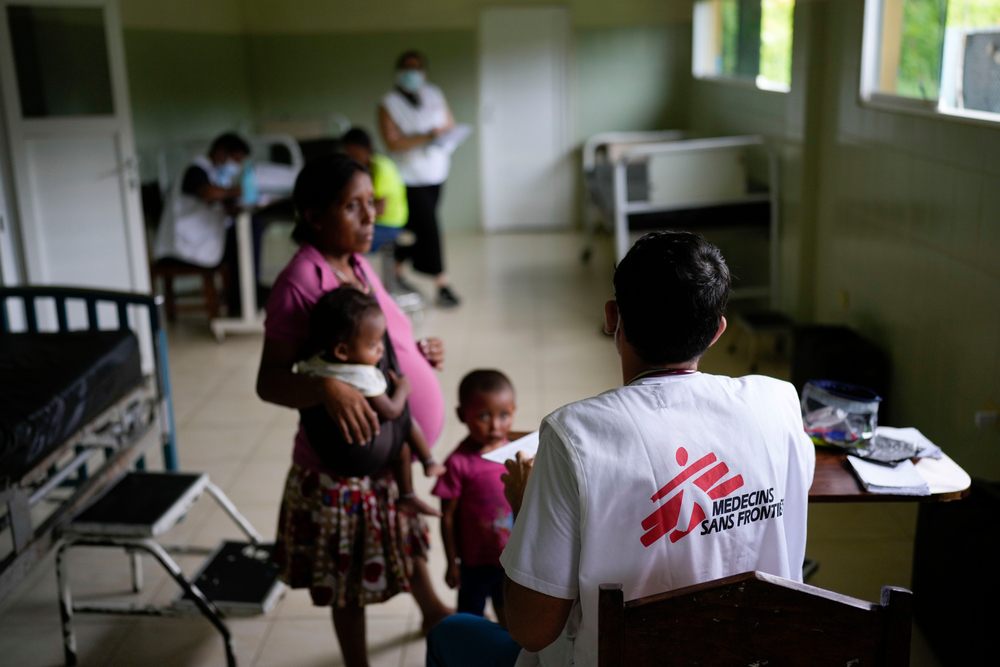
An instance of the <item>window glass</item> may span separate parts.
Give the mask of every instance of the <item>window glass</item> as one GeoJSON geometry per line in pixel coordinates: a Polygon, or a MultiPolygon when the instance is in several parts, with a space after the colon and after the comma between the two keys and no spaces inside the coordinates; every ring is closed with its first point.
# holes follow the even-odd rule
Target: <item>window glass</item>
{"type": "Polygon", "coordinates": [[[693,75],[702,78],[733,78],[752,82],[760,88],[783,91],[788,91],[791,78],[792,27],[794,0],[702,0],[694,4],[694,36],[693,75]]]}
{"type": "Polygon", "coordinates": [[[865,64],[874,85],[872,90],[862,92],[868,97],[873,93],[922,100],[943,110],[1000,113],[1000,0],[867,0],[874,10],[867,13],[866,33],[874,35],[878,43],[868,50],[871,55],[865,64]]]}
{"type": "Polygon", "coordinates": [[[10,5],[6,8],[23,117],[30,118],[57,116],[110,115],[114,113],[103,11],[100,7],[70,7],[10,5]]]}

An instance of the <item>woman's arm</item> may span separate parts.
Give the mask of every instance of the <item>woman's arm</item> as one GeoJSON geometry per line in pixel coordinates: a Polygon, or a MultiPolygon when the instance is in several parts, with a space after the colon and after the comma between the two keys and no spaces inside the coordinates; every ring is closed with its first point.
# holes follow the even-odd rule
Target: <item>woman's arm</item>
{"type": "Polygon", "coordinates": [[[293,372],[294,365],[299,358],[299,348],[293,344],[271,338],[265,338],[256,387],[258,395],[262,400],[295,409],[305,408],[323,404],[349,444],[366,442],[379,432],[378,416],[362,395],[352,387],[336,379],[299,375],[293,372]]]}
{"type": "Polygon", "coordinates": [[[460,586],[460,572],[457,560],[457,550],[454,525],[459,501],[457,498],[441,500],[441,531],[448,565],[446,571],[445,580],[448,586],[453,589],[460,586]]]}
{"type": "Polygon", "coordinates": [[[448,104],[446,100],[444,102],[445,106],[446,116],[446,120],[445,125],[438,129],[439,134],[446,132],[454,128],[456,122],[448,104]]]}
{"type": "Polygon", "coordinates": [[[383,107],[379,107],[379,125],[381,134],[386,147],[392,152],[401,152],[427,144],[439,135],[440,129],[425,134],[415,135],[404,135],[390,115],[383,107]]]}

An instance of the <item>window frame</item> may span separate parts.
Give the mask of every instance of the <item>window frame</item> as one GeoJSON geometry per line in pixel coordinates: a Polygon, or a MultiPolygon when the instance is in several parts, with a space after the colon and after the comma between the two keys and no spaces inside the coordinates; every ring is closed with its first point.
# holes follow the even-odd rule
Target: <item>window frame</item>
{"type": "Polygon", "coordinates": [[[864,13],[861,60],[858,95],[859,105],[865,108],[878,111],[902,113],[930,119],[943,119],[976,126],[996,128],[1000,125],[1000,113],[944,107],[940,103],[940,94],[938,100],[928,100],[881,92],[878,88],[878,71],[881,43],[882,12],[884,0],[864,0],[864,13]]]}
{"type": "MultiPolygon", "coordinates": [[[[787,94],[791,92],[791,85],[773,84],[775,85],[761,85],[762,76],[758,74],[755,78],[735,76],[723,74],[706,74],[703,69],[705,45],[697,24],[700,1],[696,0],[692,3],[692,58],[691,77],[697,81],[704,81],[738,86],[745,89],[777,94],[787,94]]],[[[793,28],[793,45],[794,43],[794,26],[793,28]]]]}

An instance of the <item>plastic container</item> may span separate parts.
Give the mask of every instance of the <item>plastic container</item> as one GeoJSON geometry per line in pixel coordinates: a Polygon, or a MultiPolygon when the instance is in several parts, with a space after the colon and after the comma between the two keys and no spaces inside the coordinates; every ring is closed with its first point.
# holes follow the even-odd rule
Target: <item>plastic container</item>
{"type": "Polygon", "coordinates": [[[845,448],[867,447],[873,439],[877,425],[877,416],[881,397],[872,390],[865,387],[829,380],[813,380],[806,383],[803,389],[801,403],[803,422],[806,433],[816,441],[845,448]]]}

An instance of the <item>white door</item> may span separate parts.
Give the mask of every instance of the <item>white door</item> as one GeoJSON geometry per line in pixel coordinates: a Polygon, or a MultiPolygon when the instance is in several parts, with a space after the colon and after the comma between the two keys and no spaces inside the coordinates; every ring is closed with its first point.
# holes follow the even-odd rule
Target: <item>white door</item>
{"type": "Polygon", "coordinates": [[[572,222],[572,171],[570,158],[571,130],[569,107],[569,50],[571,34],[569,12],[565,7],[528,7],[508,6],[482,10],[480,24],[480,139],[483,225],[487,231],[565,228],[572,222]]]}
{"type": "Polygon", "coordinates": [[[33,284],[59,284],[144,292],[150,291],[144,226],[141,213],[139,179],[133,139],[120,19],[116,0],[0,0],[0,86],[7,129],[16,214],[26,281],[33,284]]]}

